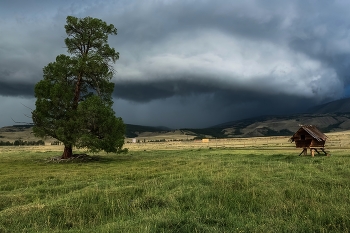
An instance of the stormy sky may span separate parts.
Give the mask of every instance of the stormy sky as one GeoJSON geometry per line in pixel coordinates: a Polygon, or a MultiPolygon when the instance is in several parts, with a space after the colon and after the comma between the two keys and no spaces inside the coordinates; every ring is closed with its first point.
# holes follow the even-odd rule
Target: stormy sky
{"type": "Polygon", "coordinates": [[[109,44],[120,53],[120,58],[114,65],[115,71],[114,110],[126,123],[176,128],[195,127],[205,127],[234,120],[262,115],[287,114],[302,112],[311,106],[345,97],[350,93],[350,1],[308,0],[218,0],[214,1],[204,0],[107,0],[101,1],[83,0],[2,0],[0,7],[0,127],[14,124],[14,120],[18,122],[31,122],[30,113],[35,107],[34,86],[42,77],[42,69],[59,54],[67,54],[64,42],[66,37],[64,26],[68,15],[83,17],[89,16],[99,18],[116,27],[119,35],[109,37],[109,44]]]}

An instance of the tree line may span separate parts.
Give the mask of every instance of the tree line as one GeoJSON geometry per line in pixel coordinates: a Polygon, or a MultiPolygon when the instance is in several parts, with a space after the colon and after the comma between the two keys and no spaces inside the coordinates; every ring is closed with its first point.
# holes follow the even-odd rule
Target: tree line
{"type": "Polygon", "coordinates": [[[45,142],[43,140],[33,141],[29,141],[17,140],[13,141],[15,142],[4,141],[0,141],[0,146],[38,146],[45,145],[45,142]]]}

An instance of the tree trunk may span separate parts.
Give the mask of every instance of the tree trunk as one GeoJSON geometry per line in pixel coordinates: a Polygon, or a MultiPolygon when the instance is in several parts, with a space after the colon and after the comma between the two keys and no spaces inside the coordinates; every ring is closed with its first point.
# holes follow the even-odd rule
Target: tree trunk
{"type": "Polygon", "coordinates": [[[63,154],[62,155],[61,159],[67,159],[73,156],[72,150],[72,146],[67,146],[65,145],[63,154]]]}
{"type": "Polygon", "coordinates": [[[73,103],[73,109],[75,110],[77,109],[80,96],[82,81],[82,74],[80,73],[77,78],[78,78],[77,81],[75,88],[73,103]]]}

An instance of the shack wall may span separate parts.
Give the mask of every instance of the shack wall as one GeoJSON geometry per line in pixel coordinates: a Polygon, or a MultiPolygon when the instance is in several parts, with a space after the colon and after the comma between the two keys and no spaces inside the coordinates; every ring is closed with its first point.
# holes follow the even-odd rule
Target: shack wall
{"type": "Polygon", "coordinates": [[[325,141],[318,141],[314,139],[311,141],[310,147],[324,147],[325,143],[325,141]]]}
{"type": "Polygon", "coordinates": [[[296,145],[296,148],[301,148],[318,147],[324,147],[325,143],[325,141],[318,141],[314,138],[307,132],[303,129],[302,128],[298,130],[293,137],[294,140],[296,145]]]}

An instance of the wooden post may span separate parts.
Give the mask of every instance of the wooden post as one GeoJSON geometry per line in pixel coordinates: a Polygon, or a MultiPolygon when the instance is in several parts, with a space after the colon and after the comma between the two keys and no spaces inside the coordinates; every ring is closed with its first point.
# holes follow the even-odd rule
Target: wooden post
{"type": "Polygon", "coordinates": [[[326,156],[330,155],[323,149],[325,148],[320,148],[326,156]]]}
{"type": "Polygon", "coordinates": [[[314,152],[313,148],[310,148],[311,156],[314,157],[314,152]]]}
{"type": "Polygon", "coordinates": [[[303,154],[304,155],[308,154],[307,153],[307,148],[303,148],[303,150],[299,155],[299,156],[303,154]]]}

